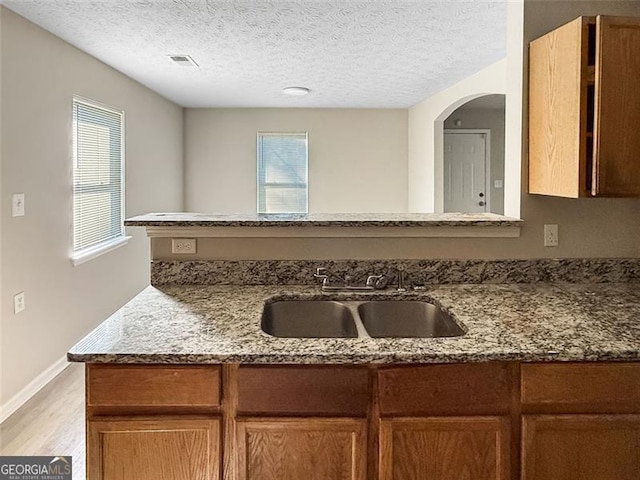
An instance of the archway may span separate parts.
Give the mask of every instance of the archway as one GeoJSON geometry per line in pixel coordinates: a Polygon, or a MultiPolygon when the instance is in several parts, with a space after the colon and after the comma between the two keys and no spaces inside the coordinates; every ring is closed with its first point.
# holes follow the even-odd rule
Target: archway
{"type": "Polygon", "coordinates": [[[473,213],[488,212],[503,214],[504,210],[505,112],[505,94],[481,94],[459,99],[442,112],[436,120],[435,164],[436,180],[436,211],[473,213]]]}

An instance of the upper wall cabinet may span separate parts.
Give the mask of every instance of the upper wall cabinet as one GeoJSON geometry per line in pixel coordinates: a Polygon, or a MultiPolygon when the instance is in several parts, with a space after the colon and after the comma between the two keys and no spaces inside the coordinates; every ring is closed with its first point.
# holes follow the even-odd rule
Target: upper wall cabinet
{"type": "Polygon", "coordinates": [[[529,122],[529,193],[567,197],[612,196],[640,196],[640,73],[640,18],[599,16],[595,17],[581,17],[530,43],[529,122]]]}

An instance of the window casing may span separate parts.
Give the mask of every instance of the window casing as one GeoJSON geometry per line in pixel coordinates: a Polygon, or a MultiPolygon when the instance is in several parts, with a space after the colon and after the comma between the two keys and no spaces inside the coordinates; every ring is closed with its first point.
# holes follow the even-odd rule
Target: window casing
{"type": "Polygon", "coordinates": [[[257,139],[257,213],[308,213],[308,133],[274,133],[258,132],[257,139]]]}
{"type": "Polygon", "coordinates": [[[95,256],[126,240],[123,221],[124,217],[124,112],[113,109],[75,96],[73,102],[73,235],[72,258],[74,260],[95,256]]]}

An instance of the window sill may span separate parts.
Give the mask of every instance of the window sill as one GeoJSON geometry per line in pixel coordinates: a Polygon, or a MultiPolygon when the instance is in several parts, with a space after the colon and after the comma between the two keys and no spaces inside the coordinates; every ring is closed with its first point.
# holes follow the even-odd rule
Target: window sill
{"type": "Polygon", "coordinates": [[[73,266],[77,266],[96,258],[127,244],[131,236],[122,236],[97,245],[93,247],[83,250],[72,255],[71,260],[73,266]]]}

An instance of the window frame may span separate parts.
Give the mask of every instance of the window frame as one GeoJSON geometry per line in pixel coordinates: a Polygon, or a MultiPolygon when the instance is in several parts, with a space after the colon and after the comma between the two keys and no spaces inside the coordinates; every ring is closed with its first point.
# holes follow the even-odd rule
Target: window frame
{"type": "MultiPolygon", "coordinates": [[[[114,250],[121,246],[126,245],[131,236],[127,236],[124,224],[125,214],[125,172],[126,168],[125,155],[125,111],[78,95],[73,95],[72,104],[72,123],[71,127],[72,147],[71,158],[72,162],[71,177],[72,194],[71,211],[71,238],[70,257],[73,265],[76,266],[114,250]],[[75,250],[75,232],[76,224],[75,207],[76,185],[75,173],[78,162],[77,125],[75,118],[76,103],[115,114],[120,117],[120,196],[119,235],[80,249],[75,250]]],[[[108,192],[113,190],[96,184],[88,188],[97,191],[102,190],[108,192]]],[[[115,224],[115,218],[111,217],[110,222],[115,224]]],[[[110,171],[110,178],[113,172],[110,171]]]]}
{"type": "Polygon", "coordinates": [[[292,131],[282,132],[262,131],[258,131],[256,137],[256,210],[258,214],[267,215],[281,215],[294,214],[303,215],[309,213],[309,136],[308,131],[300,131],[296,132],[292,131]],[[304,136],[305,144],[306,176],[304,186],[306,191],[305,212],[269,212],[261,211],[260,206],[260,192],[261,186],[287,186],[292,187],[301,186],[304,184],[282,183],[261,183],[260,167],[262,156],[261,137],[266,136],[304,136]]]}

